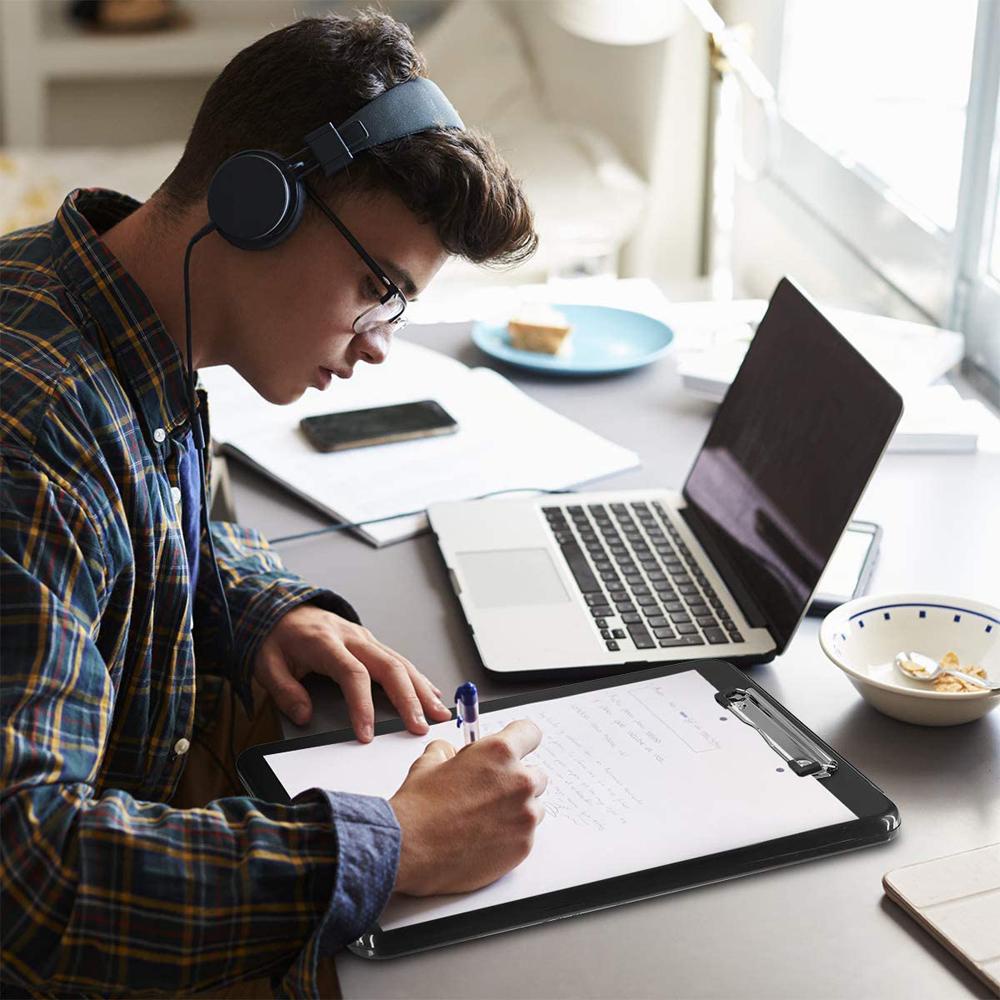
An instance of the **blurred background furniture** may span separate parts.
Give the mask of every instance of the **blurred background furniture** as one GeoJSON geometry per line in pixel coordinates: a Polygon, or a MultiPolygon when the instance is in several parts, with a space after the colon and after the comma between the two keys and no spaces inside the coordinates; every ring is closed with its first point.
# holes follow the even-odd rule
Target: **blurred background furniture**
{"type": "MultiPolygon", "coordinates": [[[[536,213],[540,251],[513,275],[452,261],[437,284],[542,280],[554,276],[665,269],[686,280],[696,275],[700,246],[705,125],[697,103],[707,91],[707,76],[683,57],[670,62],[671,38],[685,27],[678,0],[656,0],[655,6],[674,11],[667,24],[622,44],[597,41],[566,15],[565,3],[520,3],[501,0],[402,0],[385,5],[412,25],[431,72],[469,124],[491,133],[523,184],[536,213]],[[672,76],[688,74],[684,100],[664,100],[672,76]]],[[[234,53],[293,17],[356,5],[278,0],[182,0],[186,23],[168,30],[124,35],[95,35],[70,21],[64,0],[20,0],[0,4],[0,33],[3,153],[0,162],[0,230],[5,231],[51,217],[65,193],[76,185],[115,187],[143,200],[173,167],[206,86],[234,53]]],[[[608,6],[613,0],[581,0],[580,8],[608,6]]],[[[650,0],[628,0],[648,7],[650,0]]]]}

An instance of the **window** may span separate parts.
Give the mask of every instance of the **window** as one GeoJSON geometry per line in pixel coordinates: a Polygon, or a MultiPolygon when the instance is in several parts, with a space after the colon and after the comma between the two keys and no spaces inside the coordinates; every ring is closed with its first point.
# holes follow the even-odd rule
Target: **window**
{"type": "Polygon", "coordinates": [[[915,4],[910,0],[838,0],[837,4],[804,0],[787,0],[779,100],[788,121],[907,210],[940,229],[951,230],[955,226],[978,0],[950,0],[946,3],[915,4]]]}
{"type": "MultiPolygon", "coordinates": [[[[967,358],[1000,381],[1000,136],[1000,3],[995,0],[954,0],[920,3],[900,0],[714,0],[729,24],[748,22],[754,30],[754,57],[776,85],[780,116],[780,148],[766,179],[805,210],[886,287],[933,323],[962,330],[967,337],[967,358]]],[[[754,128],[754,115],[747,115],[748,128],[754,128]]]]}

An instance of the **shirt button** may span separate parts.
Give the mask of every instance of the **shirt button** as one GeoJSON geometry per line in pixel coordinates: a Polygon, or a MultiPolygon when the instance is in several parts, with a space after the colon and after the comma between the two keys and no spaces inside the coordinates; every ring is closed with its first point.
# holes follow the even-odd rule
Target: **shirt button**
{"type": "Polygon", "coordinates": [[[166,439],[166,431],[162,428],[156,428],[153,433],[153,437],[155,442],[161,445],[166,439]]]}
{"type": "Polygon", "coordinates": [[[181,756],[187,753],[190,747],[190,741],[186,738],[181,738],[174,744],[174,751],[176,755],[181,756]]]}
{"type": "Polygon", "coordinates": [[[182,501],[182,493],[179,487],[173,486],[171,489],[171,494],[173,502],[176,506],[181,505],[182,501]]]}

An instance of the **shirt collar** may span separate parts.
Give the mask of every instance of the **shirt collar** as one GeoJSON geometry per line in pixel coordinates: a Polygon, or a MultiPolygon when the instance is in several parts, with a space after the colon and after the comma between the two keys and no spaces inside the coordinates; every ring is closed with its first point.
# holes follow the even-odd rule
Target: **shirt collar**
{"type": "Polygon", "coordinates": [[[52,225],[53,255],[56,269],[69,290],[95,319],[99,347],[128,393],[154,441],[160,428],[169,435],[180,425],[187,422],[189,414],[185,367],[181,353],[167,332],[143,290],[101,240],[100,235],[132,213],[140,203],[127,196],[103,189],[77,189],[70,193],[61,206],[52,225]]]}

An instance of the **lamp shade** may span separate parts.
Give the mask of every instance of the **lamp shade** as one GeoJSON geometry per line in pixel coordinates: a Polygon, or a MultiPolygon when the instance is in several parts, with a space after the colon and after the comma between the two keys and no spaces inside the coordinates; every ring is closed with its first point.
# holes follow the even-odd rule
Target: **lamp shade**
{"type": "Polygon", "coordinates": [[[594,42],[611,45],[641,45],[660,41],[677,31],[683,21],[684,7],[680,0],[550,0],[548,6],[550,15],[557,24],[569,33],[594,42]]]}

